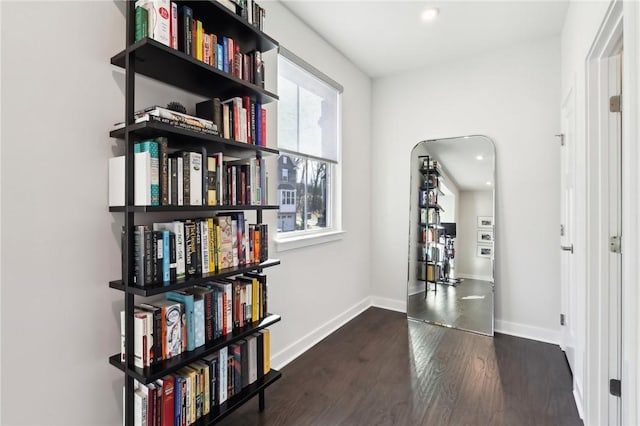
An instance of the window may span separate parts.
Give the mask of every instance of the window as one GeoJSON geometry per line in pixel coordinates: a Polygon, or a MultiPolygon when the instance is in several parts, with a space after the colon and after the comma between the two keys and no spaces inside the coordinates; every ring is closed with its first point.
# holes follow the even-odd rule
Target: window
{"type": "Polygon", "coordinates": [[[280,153],[278,164],[279,171],[278,194],[279,209],[278,218],[278,235],[284,238],[314,235],[320,235],[340,230],[340,213],[338,207],[340,154],[339,137],[341,133],[340,124],[340,102],[341,86],[281,46],[278,58],[278,146],[280,153]]]}

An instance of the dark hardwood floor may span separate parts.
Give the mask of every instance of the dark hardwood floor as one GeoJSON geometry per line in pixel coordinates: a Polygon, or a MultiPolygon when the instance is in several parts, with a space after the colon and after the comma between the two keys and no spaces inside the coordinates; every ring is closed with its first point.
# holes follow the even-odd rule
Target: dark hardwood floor
{"type": "Polygon", "coordinates": [[[559,346],[498,334],[493,338],[405,319],[405,314],[374,308],[370,308],[282,369],[283,377],[266,391],[266,410],[259,414],[257,397],[218,424],[226,426],[239,425],[501,425],[509,426],[530,425],[581,425],[571,391],[571,376],[559,346]]]}

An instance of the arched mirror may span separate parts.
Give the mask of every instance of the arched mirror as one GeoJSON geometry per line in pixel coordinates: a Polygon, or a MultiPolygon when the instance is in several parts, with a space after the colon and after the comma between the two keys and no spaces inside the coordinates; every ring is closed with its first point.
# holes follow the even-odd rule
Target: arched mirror
{"type": "Polygon", "coordinates": [[[495,149],[493,141],[485,136],[467,136],[423,141],[415,146],[411,154],[411,186],[407,312],[409,318],[439,325],[490,335],[494,334],[494,273],[495,251],[495,149]]]}

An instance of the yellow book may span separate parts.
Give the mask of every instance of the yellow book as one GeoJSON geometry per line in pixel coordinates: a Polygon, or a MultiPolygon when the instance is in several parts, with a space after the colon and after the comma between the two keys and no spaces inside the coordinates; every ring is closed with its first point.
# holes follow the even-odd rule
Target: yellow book
{"type": "Polygon", "coordinates": [[[252,322],[257,322],[259,319],[259,307],[261,304],[259,298],[259,284],[257,279],[253,278],[252,281],[252,322]]]}
{"type": "Polygon", "coordinates": [[[213,218],[207,218],[208,228],[208,239],[209,261],[209,269],[210,273],[214,273],[217,268],[217,263],[216,261],[217,257],[217,253],[215,249],[216,244],[215,243],[215,236],[216,236],[213,218]]]}
{"type": "Polygon", "coordinates": [[[215,248],[217,255],[217,263],[218,261],[217,268],[218,270],[222,269],[222,263],[221,242],[221,229],[219,225],[220,224],[215,224],[215,229],[216,235],[215,242],[216,246],[215,248]]]}
{"type": "Polygon", "coordinates": [[[264,375],[268,374],[271,368],[270,367],[270,333],[269,329],[264,329],[260,331],[263,335],[263,345],[264,363],[263,361],[264,369],[264,375]]]}
{"type": "Polygon", "coordinates": [[[203,34],[202,21],[198,20],[196,22],[196,59],[200,60],[201,62],[203,59],[203,34]]]}

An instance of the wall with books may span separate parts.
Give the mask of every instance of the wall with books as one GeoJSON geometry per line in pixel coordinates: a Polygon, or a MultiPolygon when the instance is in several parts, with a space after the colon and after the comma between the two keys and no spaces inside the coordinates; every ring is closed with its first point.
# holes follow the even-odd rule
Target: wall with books
{"type": "Polygon", "coordinates": [[[493,199],[491,191],[461,191],[458,198],[460,214],[457,224],[456,253],[456,273],[459,278],[471,278],[487,280],[491,280],[492,272],[491,274],[492,263],[490,258],[482,257],[478,255],[478,247],[490,245],[484,243],[478,244],[478,216],[493,216],[493,199]]]}
{"type": "MultiPolygon", "coordinates": [[[[365,306],[370,295],[370,263],[371,221],[368,212],[371,199],[370,183],[371,119],[371,80],[345,57],[308,27],[279,2],[266,2],[265,32],[278,40],[280,44],[344,86],[342,98],[342,225],[346,232],[341,240],[289,251],[273,251],[286,267],[274,268],[268,274],[274,285],[270,285],[274,310],[281,314],[286,327],[279,326],[272,329],[273,359],[275,367],[314,343],[365,306]]],[[[266,213],[270,229],[276,229],[276,214],[266,213]]],[[[274,122],[267,127],[275,132],[276,127],[274,122]]],[[[267,139],[275,140],[275,133],[267,139]]],[[[270,76],[266,70],[267,84],[270,76]]],[[[276,113],[270,115],[275,121],[276,113]]]]}
{"type": "Polygon", "coordinates": [[[559,212],[559,148],[554,136],[559,130],[559,37],[553,37],[450,62],[434,64],[425,69],[375,79],[373,83],[373,146],[372,159],[376,172],[372,174],[372,224],[385,223],[372,232],[372,271],[374,295],[405,302],[407,226],[409,211],[409,162],[411,148],[420,140],[484,133],[495,141],[497,157],[496,232],[496,323],[498,331],[504,322],[540,328],[552,339],[558,336],[559,292],[558,224],[559,212]]]}

